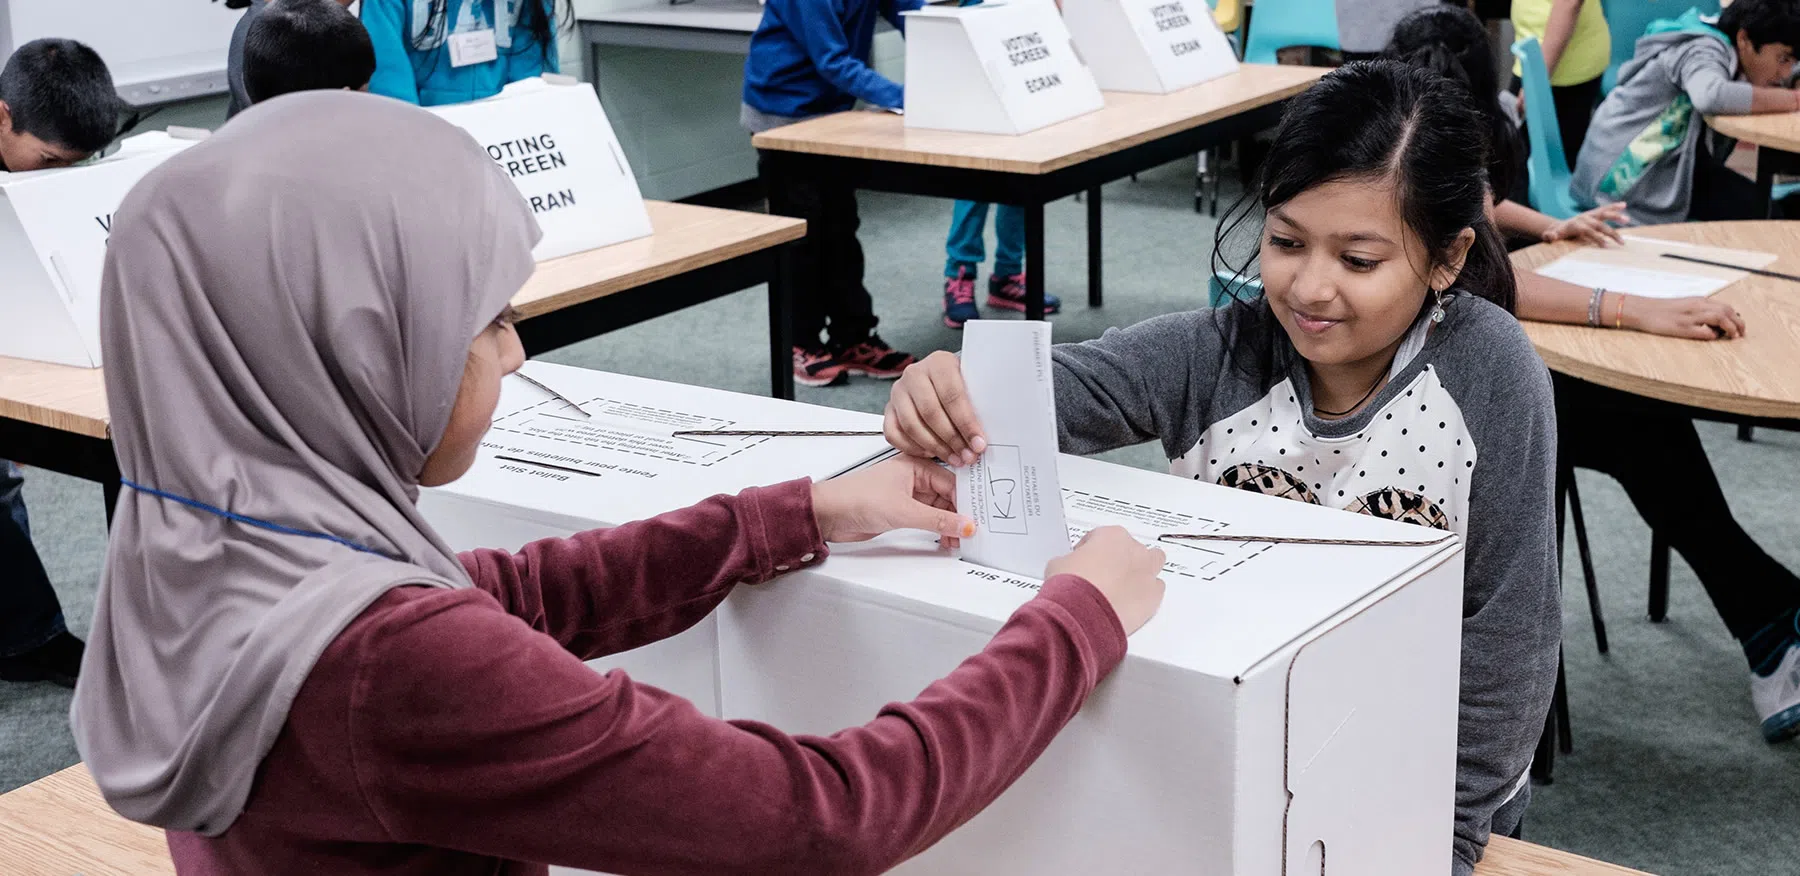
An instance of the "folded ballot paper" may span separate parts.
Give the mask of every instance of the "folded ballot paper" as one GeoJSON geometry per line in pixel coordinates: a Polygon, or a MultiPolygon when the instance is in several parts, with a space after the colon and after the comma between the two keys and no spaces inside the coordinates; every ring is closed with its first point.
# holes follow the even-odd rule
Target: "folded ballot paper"
{"type": "MultiPolygon", "coordinates": [[[[1451,854],[1462,580],[1462,545],[1432,530],[1066,455],[1045,466],[1035,453],[1017,463],[1040,503],[1066,517],[1059,552],[1093,526],[1120,525],[1147,543],[1175,533],[1238,534],[1243,541],[1165,541],[1167,596],[1157,616],[1131,638],[1128,656],[1042,756],[994,805],[898,870],[917,874],[1000,874],[1203,873],[1221,876],[1441,876],[1451,854]],[[1255,535],[1402,541],[1412,546],[1274,544],[1255,535]]],[[[888,703],[909,700],[983,647],[1017,607],[1036,595],[1041,571],[1008,572],[938,548],[931,533],[897,531],[860,545],[835,545],[829,559],[764,585],[738,588],[710,618],[669,640],[592,662],[681,695],[714,716],[765,721],[791,733],[830,733],[867,723],[888,703]]],[[[876,437],[682,438],[673,432],[694,429],[878,430],[875,416],[531,362],[526,372],[570,401],[511,378],[474,471],[453,485],[423,492],[419,506],[454,548],[518,548],[528,540],[623,522],[745,487],[805,475],[824,478],[881,456],[885,444],[876,437]]],[[[964,372],[981,381],[985,329],[972,321],[964,372]]],[[[1024,344],[1023,363],[1041,362],[1042,339],[1025,331],[996,343],[1024,344]]],[[[989,435],[1003,439],[1015,425],[985,411],[989,435]]],[[[1023,513],[989,504],[989,527],[1023,513]]],[[[991,504],[993,480],[975,480],[991,504]]]]}
{"type": "Polygon", "coordinates": [[[1050,560],[1068,552],[1070,547],[1057,471],[1058,441],[1050,357],[1051,328],[1049,322],[979,320],[966,323],[961,363],[964,385],[985,433],[987,448],[974,464],[957,469],[957,509],[976,522],[976,534],[961,540],[964,560],[1004,571],[1036,577],[1050,560]]]}

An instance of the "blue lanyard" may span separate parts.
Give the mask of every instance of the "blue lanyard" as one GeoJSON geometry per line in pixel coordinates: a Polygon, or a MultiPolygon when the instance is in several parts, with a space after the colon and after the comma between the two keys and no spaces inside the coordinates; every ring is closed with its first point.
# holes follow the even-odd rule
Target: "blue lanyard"
{"type": "Polygon", "coordinates": [[[336,535],[291,527],[236,513],[190,498],[143,485],[122,477],[119,481],[122,485],[143,493],[216,515],[231,521],[283,534],[326,540],[359,551],[398,561],[400,558],[336,535]]]}

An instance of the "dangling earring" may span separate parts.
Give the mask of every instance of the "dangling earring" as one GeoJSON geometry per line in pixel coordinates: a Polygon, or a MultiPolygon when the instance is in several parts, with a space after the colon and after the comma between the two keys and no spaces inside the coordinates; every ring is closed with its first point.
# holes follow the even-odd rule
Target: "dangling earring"
{"type": "Polygon", "coordinates": [[[1429,320],[1433,323],[1440,323],[1444,320],[1446,315],[1445,308],[1445,301],[1444,292],[1440,290],[1431,290],[1435,298],[1435,304],[1429,320]]]}

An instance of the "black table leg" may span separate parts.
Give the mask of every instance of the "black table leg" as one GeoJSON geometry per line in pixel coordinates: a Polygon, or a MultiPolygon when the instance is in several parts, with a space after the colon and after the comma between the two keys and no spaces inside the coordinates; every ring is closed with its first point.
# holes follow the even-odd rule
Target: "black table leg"
{"type": "Polygon", "coordinates": [[[1044,268],[1044,204],[1040,202],[1024,204],[1026,263],[1026,319],[1042,320],[1044,316],[1045,283],[1044,268]]]}
{"type": "Polygon", "coordinates": [[[768,299],[771,379],[771,395],[776,398],[791,400],[795,398],[791,332],[792,289],[791,244],[779,246],[774,256],[773,266],[768,284],[768,299]]]}
{"type": "Polygon", "coordinates": [[[1767,219],[1775,219],[1776,202],[1773,197],[1774,179],[1778,163],[1777,158],[1769,147],[1759,147],[1757,158],[1757,178],[1756,182],[1757,194],[1760,203],[1757,212],[1767,219]]]}
{"type": "Polygon", "coordinates": [[[104,504],[107,524],[109,529],[112,523],[121,492],[121,484],[117,477],[111,480],[102,482],[104,504]]]}
{"type": "Polygon", "coordinates": [[[1087,190],[1087,239],[1089,308],[1100,308],[1103,302],[1102,279],[1102,191],[1099,185],[1087,190]]]}

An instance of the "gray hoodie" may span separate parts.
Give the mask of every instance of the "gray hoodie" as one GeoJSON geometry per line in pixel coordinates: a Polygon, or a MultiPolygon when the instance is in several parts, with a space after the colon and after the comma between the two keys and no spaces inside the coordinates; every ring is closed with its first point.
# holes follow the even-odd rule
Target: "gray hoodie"
{"type": "Polygon", "coordinates": [[[1469,876],[1493,833],[1515,829],[1529,794],[1525,779],[1553,692],[1562,632],[1554,524],[1555,414],[1549,374],[1513,316],[1482,299],[1454,294],[1445,320],[1429,333],[1361,412],[1339,420],[1315,416],[1307,370],[1284,333],[1254,330],[1243,308],[1164,315],[1127,328],[1108,329],[1099,339],[1053,348],[1054,380],[1061,450],[1082,455],[1158,439],[1170,461],[1171,474],[1454,531],[1466,539],[1456,809],[1448,873],[1469,876]],[[1270,355],[1255,355],[1244,337],[1266,334],[1270,355]]]}
{"type": "MultiPolygon", "coordinates": [[[[1755,88],[1748,82],[1736,81],[1739,60],[1733,46],[1694,15],[1658,24],[1670,29],[1653,31],[1638,40],[1633,58],[1621,67],[1617,85],[1596,111],[1574,168],[1571,189],[1576,200],[1589,207],[1624,200],[1634,221],[1646,224],[1681,223],[1688,215],[1701,136],[1713,135],[1701,117],[1716,114],[1741,114],[1750,112],[1755,88]],[[1635,140],[1633,152],[1650,158],[1639,167],[1620,167],[1635,140]],[[1621,177],[1610,185],[1605,183],[1610,173],[1621,177]]],[[[1728,141],[1714,142],[1714,156],[1728,153],[1728,141]]]]}

